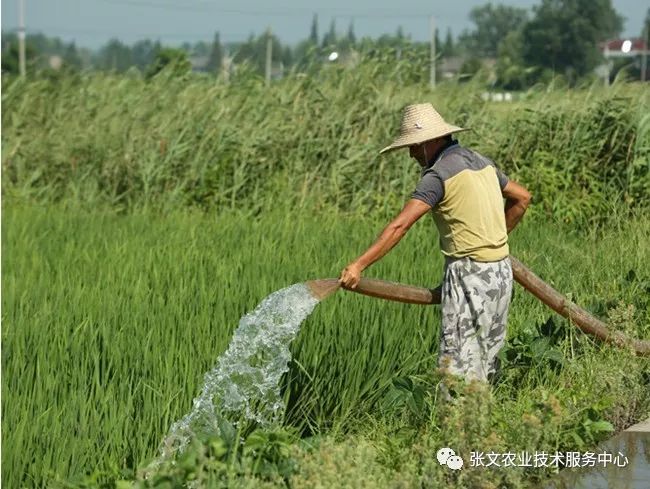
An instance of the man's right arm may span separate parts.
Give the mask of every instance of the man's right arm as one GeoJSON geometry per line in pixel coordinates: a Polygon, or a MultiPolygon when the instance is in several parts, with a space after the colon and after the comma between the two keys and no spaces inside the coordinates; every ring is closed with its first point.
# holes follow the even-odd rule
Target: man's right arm
{"type": "Polygon", "coordinates": [[[502,194],[506,198],[505,211],[505,215],[507,231],[509,233],[514,229],[526,211],[532,197],[526,188],[519,184],[511,180],[509,180],[502,190],[502,194]]]}

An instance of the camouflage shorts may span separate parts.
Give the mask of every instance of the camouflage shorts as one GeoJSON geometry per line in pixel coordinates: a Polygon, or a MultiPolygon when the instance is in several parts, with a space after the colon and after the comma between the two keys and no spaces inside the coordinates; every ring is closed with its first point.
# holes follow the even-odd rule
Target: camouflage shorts
{"type": "Polygon", "coordinates": [[[448,259],[445,265],[441,304],[442,322],[440,347],[438,365],[450,373],[463,377],[467,380],[475,379],[487,381],[489,375],[496,371],[496,356],[505,342],[506,325],[512,289],[512,270],[509,256],[497,262],[478,262],[466,257],[458,259],[448,259]]]}

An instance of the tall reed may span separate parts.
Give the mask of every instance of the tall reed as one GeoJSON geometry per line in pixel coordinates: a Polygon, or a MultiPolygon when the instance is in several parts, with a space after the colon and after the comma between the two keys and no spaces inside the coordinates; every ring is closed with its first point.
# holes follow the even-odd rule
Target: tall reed
{"type": "Polygon", "coordinates": [[[366,210],[399,203],[413,190],[419,171],[404,151],[382,157],[377,152],[396,135],[401,108],[408,103],[430,101],[451,122],[474,129],[461,135],[460,141],[488,155],[511,176],[532,189],[539,212],[570,221],[598,221],[613,200],[625,207],[645,206],[650,199],[650,133],[648,93],[642,86],[622,83],[608,88],[595,86],[579,90],[532,90],[513,103],[486,102],[481,98],[482,88],[477,84],[443,84],[436,88],[398,82],[400,64],[386,75],[384,65],[368,62],[352,70],[324,70],[318,77],[296,73],[267,87],[258,77],[244,74],[229,84],[205,77],[176,78],[164,73],[148,82],[135,75],[120,76],[93,74],[30,81],[3,79],[3,192],[6,197],[43,202],[73,201],[91,206],[103,205],[118,209],[245,208],[256,214],[276,206],[366,210]]]}

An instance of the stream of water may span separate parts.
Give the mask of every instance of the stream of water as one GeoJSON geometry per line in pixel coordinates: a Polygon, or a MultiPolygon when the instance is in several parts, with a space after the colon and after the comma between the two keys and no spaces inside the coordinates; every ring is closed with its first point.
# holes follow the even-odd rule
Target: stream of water
{"type": "Polygon", "coordinates": [[[155,466],[186,448],[192,439],[200,435],[220,435],[221,422],[225,419],[243,418],[266,426],[280,419],[284,407],[280,393],[280,378],[287,370],[291,357],[289,345],[299,331],[301,324],[313,310],[319,301],[305,284],[296,284],[275,292],[267,297],[252,311],[243,316],[226,351],[219,357],[214,368],[206,373],[200,394],[194,399],[191,411],[172,425],[160,448],[160,457],[151,465],[155,466]]]}

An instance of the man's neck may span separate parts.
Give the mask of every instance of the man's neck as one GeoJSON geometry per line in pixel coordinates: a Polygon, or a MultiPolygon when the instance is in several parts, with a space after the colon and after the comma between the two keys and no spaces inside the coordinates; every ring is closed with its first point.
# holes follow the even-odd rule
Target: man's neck
{"type": "Polygon", "coordinates": [[[443,143],[435,150],[433,154],[429,159],[425,168],[426,169],[430,168],[437,160],[442,153],[444,151],[448,148],[453,145],[458,144],[457,140],[452,139],[443,143]]]}

